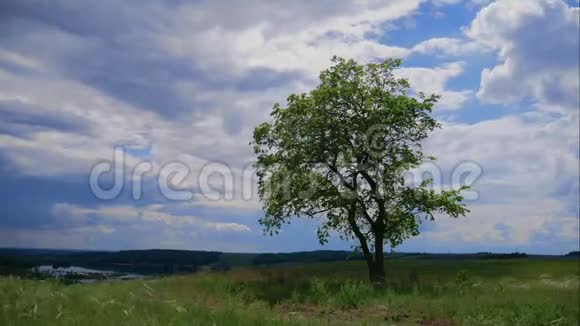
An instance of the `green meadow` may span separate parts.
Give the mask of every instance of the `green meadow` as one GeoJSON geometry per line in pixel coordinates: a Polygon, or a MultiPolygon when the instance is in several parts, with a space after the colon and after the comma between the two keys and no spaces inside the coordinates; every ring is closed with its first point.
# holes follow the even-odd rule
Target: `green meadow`
{"type": "Polygon", "coordinates": [[[575,259],[510,259],[488,260],[418,259],[406,257],[387,260],[387,284],[378,288],[369,286],[366,265],[360,261],[304,264],[257,268],[242,268],[225,272],[201,272],[189,275],[170,276],[127,281],[66,284],[57,280],[31,280],[9,277],[0,278],[0,324],[5,325],[241,325],[494,325],[579,325],[579,261],[575,259]]]}

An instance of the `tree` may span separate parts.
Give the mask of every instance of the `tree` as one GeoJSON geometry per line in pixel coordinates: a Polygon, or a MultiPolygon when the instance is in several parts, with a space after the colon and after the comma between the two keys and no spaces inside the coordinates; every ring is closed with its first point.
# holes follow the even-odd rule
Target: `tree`
{"type": "Polygon", "coordinates": [[[410,86],[406,80],[395,77],[394,72],[401,64],[401,60],[389,59],[381,63],[361,65],[352,60],[334,57],[332,66],[320,73],[320,85],[308,93],[289,95],[285,108],[276,103],[271,114],[273,122],[260,124],[254,131],[252,144],[257,157],[256,165],[259,196],[264,206],[265,216],[259,220],[266,233],[273,234],[294,217],[305,217],[321,219],[317,235],[322,245],[327,241],[332,229],[338,232],[342,238],[357,239],[367,262],[371,282],[383,283],[385,279],[384,258],[384,246],[396,247],[406,239],[419,234],[419,225],[423,219],[433,220],[436,215],[446,214],[456,218],[468,212],[459,193],[467,187],[455,190],[434,191],[431,178],[416,184],[410,184],[404,174],[434,157],[424,156],[421,145],[430,132],[441,125],[429,115],[439,96],[419,93],[416,99],[406,94],[410,86]]]}

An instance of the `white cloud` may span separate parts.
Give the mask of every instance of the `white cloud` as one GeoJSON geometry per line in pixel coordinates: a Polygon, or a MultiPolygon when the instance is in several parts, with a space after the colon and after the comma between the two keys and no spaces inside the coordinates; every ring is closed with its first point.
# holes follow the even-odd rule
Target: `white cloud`
{"type": "Polygon", "coordinates": [[[0,228],[0,247],[40,248],[63,249],[85,249],[98,247],[102,248],[98,243],[97,239],[104,234],[107,234],[112,230],[104,226],[95,226],[93,227],[84,227],[54,230],[56,229],[33,229],[11,228],[0,228]]]}
{"type": "MultiPolygon", "coordinates": [[[[366,61],[389,57],[403,57],[409,52],[405,48],[389,46],[379,43],[378,38],[382,32],[380,24],[411,15],[419,7],[421,0],[405,1],[395,0],[386,2],[368,1],[345,2],[340,5],[316,2],[305,5],[257,2],[252,9],[255,13],[264,13],[260,18],[253,21],[243,21],[237,20],[230,26],[220,21],[223,17],[213,22],[206,21],[202,26],[188,15],[194,11],[209,17],[223,16],[223,9],[220,4],[207,6],[203,8],[193,5],[184,5],[171,24],[171,33],[158,33],[153,37],[168,54],[196,58],[205,65],[229,74],[240,74],[252,68],[266,68],[281,72],[298,71],[303,73],[311,79],[317,76],[318,72],[329,65],[329,58],[335,55],[366,61]],[[310,14],[304,14],[308,7],[310,14]]],[[[234,4],[227,11],[244,11],[234,4]]]]}
{"type": "MultiPolygon", "coordinates": [[[[112,147],[118,144],[124,144],[130,147],[145,147],[148,141],[145,135],[151,130],[153,122],[162,126],[162,119],[153,113],[143,112],[81,83],[66,80],[53,76],[31,78],[0,69],[0,112],[5,118],[0,123],[2,130],[12,132],[0,134],[0,147],[5,155],[12,161],[23,174],[41,176],[76,174],[87,174],[91,166],[101,160],[111,159],[112,147]],[[10,116],[22,117],[11,121],[10,116]]],[[[129,155],[128,160],[136,161],[129,155]]]]}
{"type": "Polygon", "coordinates": [[[431,68],[414,67],[410,68],[402,68],[397,72],[400,76],[408,79],[414,90],[423,92],[428,95],[433,94],[441,95],[441,98],[436,107],[440,110],[455,110],[460,109],[465,101],[467,101],[472,94],[472,91],[468,90],[454,91],[446,89],[446,85],[449,80],[462,74],[464,62],[452,62],[439,67],[431,68]]]}
{"type": "MultiPolygon", "coordinates": [[[[1,135],[0,147],[8,160],[21,174],[41,176],[84,174],[98,161],[111,159],[113,145],[126,145],[141,155],[128,153],[131,168],[142,156],[151,161],[157,169],[167,162],[183,158],[195,170],[209,161],[221,161],[242,167],[252,158],[248,144],[254,126],[265,119],[275,101],[283,101],[290,92],[304,91],[313,86],[318,72],[329,64],[330,56],[341,55],[365,62],[391,56],[404,57],[410,50],[380,43],[383,23],[413,15],[422,1],[388,1],[359,1],[327,4],[322,2],[285,3],[255,2],[252,6],[219,2],[166,5],[152,3],[141,6],[142,15],[132,15],[134,8],[127,4],[95,3],[82,8],[93,13],[98,23],[90,28],[90,33],[75,34],[75,27],[83,27],[83,21],[69,20],[66,28],[54,27],[48,19],[42,23],[33,20],[21,19],[5,23],[23,33],[4,36],[0,59],[16,63],[31,71],[25,74],[8,70],[0,70],[0,111],[34,120],[40,115],[47,116],[61,124],[78,125],[78,130],[59,130],[50,126],[32,129],[18,121],[3,121],[1,127],[12,132],[1,135]],[[141,97],[158,84],[164,84],[166,88],[156,98],[173,98],[184,106],[184,114],[168,117],[163,114],[175,110],[171,102],[151,110],[118,94],[137,86],[141,97]],[[236,87],[208,85],[206,78],[244,83],[243,79],[251,77],[253,69],[265,69],[275,74],[293,73],[278,85],[258,87],[254,90],[241,90],[236,87]],[[138,71],[116,71],[132,64],[131,56],[139,57],[133,61],[162,59],[169,64],[178,64],[185,70],[195,67],[203,75],[183,77],[171,69],[150,76],[141,74],[150,69],[145,61],[138,71]],[[112,90],[90,81],[103,79],[120,84],[112,90]],[[43,51],[31,52],[29,48],[43,46],[43,51]],[[120,49],[110,48],[110,42],[121,45],[120,49]],[[112,7],[118,8],[113,16],[109,13],[112,7]],[[103,76],[107,68],[113,76],[103,76]]],[[[470,94],[466,91],[444,91],[444,82],[461,72],[451,66],[427,72],[428,79],[416,77],[422,89],[444,94],[442,107],[456,109],[470,94]]]]}
{"type": "Polygon", "coordinates": [[[437,6],[450,5],[459,3],[464,0],[433,0],[433,3],[437,6]]]}
{"type": "Polygon", "coordinates": [[[578,113],[571,113],[555,118],[545,111],[519,115],[510,115],[491,120],[486,120],[472,124],[456,123],[447,123],[433,135],[426,145],[426,152],[438,156],[436,164],[448,174],[460,163],[466,161],[477,163],[483,170],[483,174],[471,188],[479,193],[479,200],[466,202],[471,211],[466,217],[458,219],[439,218],[433,229],[429,229],[418,241],[431,240],[438,243],[468,243],[484,248],[508,246],[530,246],[535,243],[536,248],[548,248],[548,242],[537,242],[538,236],[553,236],[564,245],[577,244],[578,232],[578,214],[580,207],[577,201],[578,196],[579,160],[577,151],[579,146],[578,113]]]}
{"type": "MultiPolygon", "coordinates": [[[[20,71],[0,70],[0,112],[25,117],[15,121],[0,121],[0,128],[11,131],[0,138],[0,145],[6,158],[22,174],[40,176],[87,174],[92,164],[111,158],[113,145],[127,145],[151,159],[157,168],[182,156],[199,162],[194,168],[208,161],[216,160],[243,165],[250,159],[251,152],[248,143],[254,125],[265,118],[274,101],[283,100],[289,92],[305,90],[312,85],[318,72],[328,64],[331,56],[337,54],[366,61],[391,56],[405,56],[407,49],[383,45],[379,41],[382,23],[413,14],[421,2],[417,1],[362,1],[327,4],[322,2],[284,3],[255,2],[248,11],[249,3],[237,4],[217,2],[168,5],[151,3],[139,7],[140,15],[131,14],[135,9],[127,4],[101,2],[83,6],[95,16],[95,23],[87,33],[75,34],[75,28],[83,28],[84,22],[73,19],[65,21],[67,28],[51,25],[51,19],[58,20],[58,7],[42,22],[25,18],[5,21],[6,27],[23,32],[3,35],[0,59],[29,70],[24,75],[20,71]],[[203,78],[214,78],[238,82],[252,73],[253,69],[264,69],[278,73],[298,73],[279,85],[247,91],[230,86],[208,86],[203,78]],[[169,107],[157,107],[151,110],[118,94],[137,86],[141,97],[158,84],[166,84],[166,89],[157,98],[176,98],[184,107],[185,112],[177,117],[167,117],[162,114],[174,110],[170,101],[165,103],[169,107]],[[173,71],[164,69],[152,79],[141,74],[149,69],[147,61],[135,72],[115,71],[140,60],[159,60],[188,69],[201,70],[202,75],[183,78],[173,71]],[[78,130],[59,130],[51,126],[30,128],[21,119],[35,120],[41,115],[62,124],[78,126],[78,130]],[[120,83],[113,91],[91,80],[101,81],[120,83]],[[110,47],[110,42],[119,44],[121,48],[110,47]],[[29,51],[40,46],[44,51],[29,51]],[[113,16],[109,10],[117,7],[113,16]],[[136,55],[139,60],[127,60],[136,55]]],[[[138,156],[129,154],[135,164],[138,156]]]]}
{"type": "MultiPolygon", "coordinates": [[[[439,221],[435,229],[427,231],[426,238],[458,243],[467,242],[484,247],[493,243],[503,245],[531,245],[536,237],[551,236],[569,245],[578,239],[578,179],[580,175],[578,161],[579,136],[578,91],[578,22],[569,15],[578,9],[570,9],[560,2],[539,1],[535,2],[500,1],[482,9],[465,33],[474,41],[497,50],[502,63],[493,69],[484,71],[478,96],[483,101],[508,105],[526,98],[535,104],[536,111],[510,115],[469,124],[446,122],[442,130],[437,131],[427,144],[427,151],[439,157],[438,164],[446,171],[451,171],[455,165],[463,161],[475,162],[483,168],[484,173],[474,187],[480,193],[480,202],[471,202],[472,213],[465,219],[439,221]],[[572,75],[577,76],[575,81],[568,80],[572,75]],[[558,97],[548,95],[558,92],[558,97]]],[[[447,53],[462,52],[452,47],[467,45],[458,41],[443,41],[452,48],[447,53]]],[[[539,247],[548,248],[548,243],[535,244],[539,247]]],[[[438,51],[439,45],[430,48],[438,51]]]]}
{"type": "Polygon", "coordinates": [[[461,243],[478,244],[484,246],[499,245],[507,247],[512,246],[529,246],[536,237],[554,235],[558,237],[560,241],[571,243],[578,240],[578,218],[558,216],[563,208],[560,201],[548,199],[531,201],[525,200],[515,200],[506,204],[479,204],[470,206],[471,212],[469,216],[456,219],[440,218],[434,223],[434,228],[424,232],[417,241],[433,241],[451,243],[461,243]]]}
{"type": "MultiPolygon", "coordinates": [[[[566,204],[577,197],[578,187],[567,188],[578,178],[578,11],[556,1],[499,1],[482,9],[461,38],[431,38],[408,49],[381,43],[385,23],[394,24],[400,19],[413,18],[422,1],[361,1],[330,3],[325,1],[232,3],[215,1],[169,5],[161,2],[141,4],[138,11],[127,2],[118,3],[102,1],[82,4],[96,17],[89,27],[73,17],[50,25],[50,9],[44,23],[15,19],[17,33],[3,35],[0,56],[0,147],[3,158],[14,167],[14,174],[49,177],[87,175],[91,166],[101,160],[111,160],[115,144],[129,145],[127,168],[131,168],[141,159],[151,160],[156,174],[165,163],[177,160],[188,164],[192,175],[180,186],[196,190],[191,203],[179,203],[179,208],[250,211],[259,207],[254,194],[250,201],[240,198],[249,183],[241,170],[253,158],[248,143],[254,125],[266,119],[274,101],[283,102],[288,93],[306,91],[314,85],[318,72],[329,64],[329,58],[336,54],[366,62],[392,56],[405,57],[413,53],[458,56],[467,62],[451,62],[433,67],[404,67],[399,73],[409,79],[415,90],[443,95],[437,110],[459,110],[475,93],[469,89],[448,90],[448,81],[463,74],[470,55],[498,51],[498,66],[483,71],[478,97],[483,102],[510,104],[530,97],[538,111],[472,123],[446,123],[444,129],[434,134],[427,147],[446,171],[465,159],[482,165],[484,174],[477,186],[484,202],[474,204],[472,216],[437,227],[428,237],[442,240],[454,237],[472,242],[493,240],[521,245],[546,230],[564,239],[573,238],[577,205],[566,204]],[[197,191],[196,178],[208,162],[220,161],[231,167],[234,183],[224,186],[224,194],[234,199],[208,200],[197,191]],[[508,224],[511,236],[507,238],[496,226],[500,223],[508,224]],[[74,33],[80,25],[82,32],[74,33]]],[[[76,228],[91,227],[91,234],[118,235],[117,224],[152,225],[167,232],[165,240],[183,241],[184,236],[175,234],[180,227],[191,233],[217,231],[248,232],[248,225],[210,221],[194,215],[169,213],[164,207],[104,205],[94,208],[62,203],[54,205],[52,213],[76,228]]],[[[75,244],[83,239],[51,233],[55,238],[75,244]]],[[[30,231],[47,240],[49,231],[30,231]]],[[[438,5],[455,1],[434,1],[438,5]]]]}
{"type": "MultiPolygon", "coordinates": [[[[200,229],[229,232],[248,232],[252,230],[246,225],[235,223],[217,222],[207,221],[197,216],[187,215],[175,215],[165,211],[163,206],[153,205],[143,207],[111,205],[101,206],[94,208],[89,208],[67,203],[56,203],[51,210],[52,215],[56,217],[74,220],[78,224],[87,224],[94,220],[102,220],[109,223],[113,223],[129,224],[134,226],[151,223],[161,224],[171,228],[183,228],[200,229]]],[[[104,231],[109,231],[109,228],[105,228],[104,231]]]]}
{"type": "Polygon", "coordinates": [[[12,64],[30,69],[40,69],[40,63],[35,60],[22,55],[13,51],[5,50],[0,49],[0,62],[6,62],[12,64]]]}
{"type": "Polygon", "coordinates": [[[450,171],[455,165],[462,161],[472,161],[480,165],[484,171],[484,176],[480,181],[483,199],[498,201],[535,196],[539,198],[553,195],[563,185],[578,179],[578,156],[577,151],[579,144],[578,135],[578,115],[574,114],[558,119],[544,120],[548,114],[539,114],[531,116],[511,115],[492,120],[487,120],[472,124],[446,123],[442,129],[436,132],[427,144],[427,152],[438,156],[438,164],[450,171]]]}
{"type": "Polygon", "coordinates": [[[540,103],[559,106],[567,106],[577,111],[579,103],[578,93],[579,85],[578,75],[579,39],[579,9],[567,6],[563,1],[547,0],[521,1],[514,0],[496,1],[482,9],[465,32],[467,36],[498,51],[500,64],[490,69],[483,69],[480,89],[476,95],[483,101],[491,103],[510,104],[530,97],[540,103]]]}
{"type": "Polygon", "coordinates": [[[431,54],[436,54],[452,56],[462,56],[477,53],[488,52],[490,49],[486,47],[482,44],[474,41],[456,38],[448,38],[443,37],[439,38],[432,38],[421,42],[417,44],[411,49],[412,53],[431,54]]]}

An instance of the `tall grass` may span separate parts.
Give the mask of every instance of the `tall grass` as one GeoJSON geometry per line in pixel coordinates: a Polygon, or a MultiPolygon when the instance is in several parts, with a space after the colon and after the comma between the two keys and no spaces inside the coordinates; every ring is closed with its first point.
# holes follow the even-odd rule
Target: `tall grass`
{"type": "Polygon", "coordinates": [[[16,278],[0,278],[0,325],[99,325],[112,324],[135,325],[220,325],[386,324],[541,325],[579,325],[579,261],[536,260],[456,261],[400,259],[389,261],[388,282],[383,288],[370,287],[367,282],[365,266],[360,262],[327,263],[231,271],[118,282],[66,285],[56,281],[25,280],[16,278]]]}

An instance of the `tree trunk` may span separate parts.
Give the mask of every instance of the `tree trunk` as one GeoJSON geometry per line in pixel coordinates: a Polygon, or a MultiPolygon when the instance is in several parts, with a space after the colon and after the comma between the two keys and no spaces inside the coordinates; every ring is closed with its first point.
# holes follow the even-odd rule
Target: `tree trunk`
{"type": "Polygon", "coordinates": [[[367,250],[363,250],[367,264],[368,269],[369,273],[369,279],[371,283],[377,286],[382,286],[385,282],[385,277],[384,254],[384,249],[382,239],[377,239],[375,242],[375,251],[374,253],[367,250]]]}
{"type": "Polygon", "coordinates": [[[373,263],[369,271],[370,280],[372,284],[376,286],[380,286],[384,284],[385,283],[385,279],[384,262],[378,263],[374,262],[376,263],[373,263]]]}
{"type": "Polygon", "coordinates": [[[375,249],[374,256],[373,270],[371,274],[371,282],[377,285],[381,285],[384,284],[385,280],[384,255],[384,224],[382,216],[376,223],[374,233],[375,238],[374,249],[375,249]]]}
{"type": "Polygon", "coordinates": [[[375,252],[373,253],[367,250],[363,250],[367,264],[368,269],[369,273],[369,281],[375,285],[380,285],[384,284],[385,280],[384,255],[382,241],[382,239],[380,245],[375,244],[375,252]]]}
{"type": "Polygon", "coordinates": [[[371,268],[370,273],[370,281],[376,285],[380,285],[384,284],[385,280],[384,256],[382,239],[376,241],[375,246],[374,261],[371,268]]]}
{"type": "Polygon", "coordinates": [[[356,206],[353,205],[349,211],[348,220],[353,232],[359,240],[361,245],[361,248],[366,259],[369,272],[369,276],[370,282],[376,285],[380,285],[384,284],[385,280],[384,257],[384,249],[383,245],[384,237],[384,225],[382,221],[373,226],[375,239],[374,248],[375,250],[374,255],[370,250],[365,235],[360,230],[355,220],[356,206]]]}

